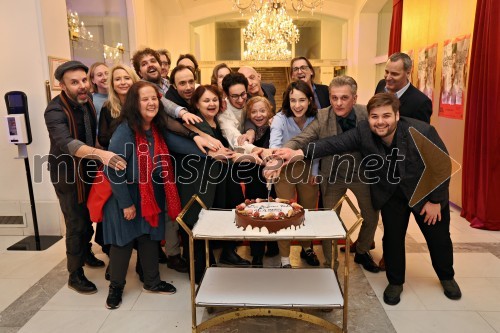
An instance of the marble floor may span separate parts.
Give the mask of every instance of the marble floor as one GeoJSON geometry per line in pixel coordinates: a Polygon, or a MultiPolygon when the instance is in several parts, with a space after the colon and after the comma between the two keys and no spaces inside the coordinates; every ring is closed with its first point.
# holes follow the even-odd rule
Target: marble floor
{"type": "MultiPolygon", "coordinates": [[[[60,241],[50,248],[41,252],[7,251],[7,247],[23,238],[19,236],[0,236],[0,333],[13,332],[158,332],[191,332],[191,319],[189,285],[187,274],[178,273],[160,264],[162,278],[174,284],[178,291],[175,295],[166,296],[143,293],[140,283],[134,271],[135,256],[131,262],[122,306],[118,310],[110,311],[104,307],[108,282],[104,280],[104,269],[86,269],[86,275],[97,285],[99,293],[89,296],[80,295],[68,289],[65,265],[65,252],[64,241],[60,241]]],[[[487,231],[470,228],[467,222],[460,217],[458,210],[452,209],[451,237],[454,243],[454,265],[457,280],[464,294],[460,301],[452,301],[446,298],[432,268],[423,237],[414,221],[410,223],[407,238],[407,266],[406,281],[400,304],[388,307],[382,300],[382,294],[387,282],[385,275],[366,272],[350,259],[351,274],[349,298],[349,332],[456,332],[473,333],[500,332],[500,232],[487,231]]],[[[212,328],[207,332],[325,332],[318,327],[291,319],[273,318],[245,318],[212,328]]],[[[341,311],[326,313],[310,309],[310,312],[337,323],[341,322],[341,311]]],[[[377,261],[381,255],[381,239],[383,231],[380,224],[375,239],[377,247],[371,252],[377,261]]],[[[300,259],[298,246],[292,249],[292,265],[304,266],[300,259]]],[[[197,312],[198,322],[211,317],[204,308],[198,308],[197,312]]],[[[279,265],[279,258],[265,258],[265,265],[279,265]]],[[[342,212],[343,221],[352,220],[352,216],[347,212],[342,212]]],[[[248,257],[248,247],[241,247],[239,252],[248,257]]],[[[97,256],[106,261],[105,256],[94,246],[97,256]]],[[[322,260],[320,245],[315,248],[322,260]]]]}

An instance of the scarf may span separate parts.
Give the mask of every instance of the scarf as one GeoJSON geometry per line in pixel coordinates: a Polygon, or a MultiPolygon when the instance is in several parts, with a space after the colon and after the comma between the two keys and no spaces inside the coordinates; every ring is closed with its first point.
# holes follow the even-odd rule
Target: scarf
{"type": "MultiPolygon", "coordinates": [[[[141,207],[142,217],[153,227],[157,227],[159,219],[158,215],[161,211],[155,199],[154,195],[152,179],[152,173],[154,169],[153,164],[153,160],[150,155],[148,142],[145,135],[136,134],[136,147],[138,160],[139,176],[139,192],[141,200],[141,207]]],[[[160,158],[159,162],[162,168],[162,175],[167,205],[167,211],[170,218],[174,221],[181,210],[181,203],[175,182],[173,169],[168,148],[164,140],[160,135],[158,130],[155,125],[152,125],[152,129],[154,141],[154,156],[156,161],[160,158]]]]}
{"type": "MultiPolygon", "coordinates": [[[[71,102],[69,98],[63,90],[60,95],[60,99],[62,103],[62,108],[68,120],[68,127],[70,132],[70,136],[75,139],[82,141],[78,136],[78,129],[74,118],[72,109],[71,104],[75,104],[75,102],[71,102]]],[[[87,195],[84,182],[81,175],[85,174],[84,173],[83,166],[84,163],[80,163],[81,158],[72,155],[74,166],[75,177],[75,181],[77,188],[77,195],[79,204],[84,203],[87,197],[87,195]]],[[[89,96],[88,102],[86,104],[88,108],[89,114],[93,119],[94,122],[96,122],[96,110],[89,96]]]]}

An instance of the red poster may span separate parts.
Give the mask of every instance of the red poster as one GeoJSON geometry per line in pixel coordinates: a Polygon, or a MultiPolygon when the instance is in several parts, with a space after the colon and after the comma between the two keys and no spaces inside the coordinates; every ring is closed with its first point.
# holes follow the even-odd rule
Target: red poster
{"type": "Polygon", "coordinates": [[[470,44],[470,35],[458,37],[453,40],[445,40],[443,48],[443,63],[441,83],[440,105],[439,116],[456,119],[463,119],[464,99],[466,88],[468,59],[470,44]]]}

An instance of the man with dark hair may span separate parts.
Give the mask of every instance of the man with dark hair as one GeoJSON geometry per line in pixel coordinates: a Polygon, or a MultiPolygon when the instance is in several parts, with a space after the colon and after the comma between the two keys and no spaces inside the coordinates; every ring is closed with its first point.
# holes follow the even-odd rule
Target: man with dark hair
{"type": "Polygon", "coordinates": [[[187,53],[189,54],[181,54],[178,59],[176,64],[177,66],[182,65],[187,66],[192,68],[196,78],[197,78],[197,83],[196,88],[200,82],[199,80],[200,76],[200,72],[198,63],[194,55],[187,53]]]}
{"type": "Polygon", "coordinates": [[[68,287],[82,294],[92,294],[98,291],[96,286],[85,277],[83,269],[84,264],[91,266],[104,266],[103,262],[94,257],[91,252],[89,243],[93,234],[92,224],[87,206],[87,200],[97,165],[94,160],[99,160],[103,163],[118,170],[124,170],[126,166],[125,160],[113,153],[95,148],[96,128],[96,112],[89,93],[89,83],[87,77],[88,67],[78,61],[69,61],[56,68],[55,77],[59,82],[62,92],[50,102],[45,111],[44,116],[50,140],[50,152],[48,160],[51,180],[55,189],[65,221],[66,229],[66,244],[67,266],[69,273],[68,287]]]}
{"type": "MultiPolygon", "coordinates": [[[[331,209],[349,188],[355,195],[361,210],[361,214],[364,220],[360,230],[358,240],[352,246],[352,250],[355,254],[355,262],[360,264],[367,270],[374,273],[379,272],[379,268],[372,259],[369,251],[373,245],[374,236],[377,228],[379,213],[372,205],[369,185],[361,181],[357,174],[362,158],[359,152],[354,151],[344,155],[349,158],[340,159],[328,156],[321,159],[320,177],[318,181],[321,187],[323,206],[331,209]]],[[[355,128],[359,122],[368,119],[366,106],[357,104],[357,82],[350,76],[337,76],[331,82],[329,88],[331,106],[318,111],[317,118],[304,129],[302,133],[287,142],[283,147],[297,149],[319,139],[341,134],[355,128]]],[[[323,244],[323,252],[328,265],[330,265],[332,257],[331,248],[331,241],[325,240],[323,244]]],[[[340,214],[340,209],[336,212],[340,214]]]]}
{"type": "Polygon", "coordinates": [[[384,79],[378,82],[375,93],[388,92],[396,95],[400,102],[399,112],[401,116],[413,118],[421,120],[429,124],[432,113],[432,101],[423,93],[411,84],[410,79],[412,64],[412,60],[407,54],[398,52],[390,56],[386,63],[384,79]]]}
{"type": "Polygon", "coordinates": [[[165,94],[165,98],[185,108],[189,109],[190,105],[190,100],[195,90],[195,76],[193,67],[183,65],[179,65],[172,70],[170,79],[171,81],[171,89],[165,94]]]}
{"type": "Polygon", "coordinates": [[[314,97],[315,103],[318,109],[325,108],[330,106],[329,91],[328,87],[326,85],[318,84],[314,82],[315,74],[314,68],[309,60],[305,57],[297,57],[292,59],[290,63],[290,78],[294,81],[301,80],[308,84],[314,93],[314,97]]]}
{"type": "MultiPolygon", "coordinates": [[[[132,60],[134,68],[139,77],[144,80],[156,84],[160,90],[164,94],[166,93],[164,81],[161,76],[160,57],[157,51],[150,48],[146,48],[137,51],[133,56],[132,60]]],[[[183,107],[176,104],[171,101],[166,99],[162,96],[161,101],[168,115],[174,118],[181,118],[186,123],[194,123],[203,121],[199,117],[189,112],[183,107]]]]}
{"type": "MultiPolygon", "coordinates": [[[[390,305],[398,305],[405,280],[405,238],[410,216],[413,215],[426,240],[434,269],[448,298],[456,300],[461,298],[461,291],[454,278],[452,242],[450,236],[449,179],[451,172],[451,161],[449,157],[438,159],[430,154],[427,147],[438,147],[441,152],[447,153],[446,147],[433,127],[421,121],[399,116],[399,101],[393,94],[381,93],[372,97],[367,104],[368,120],[358,123],[357,129],[338,135],[322,139],[313,143],[315,149],[307,149],[307,157],[317,158],[358,149],[364,158],[363,163],[366,167],[364,174],[365,181],[370,182],[373,207],[381,210],[384,229],[383,246],[386,264],[386,273],[389,283],[384,292],[384,302],[390,305]],[[419,186],[422,186],[424,169],[426,173],[425,182],[440,184],[430,187],[427,194],[414,198],[419,186]],[[412,135],[412,131],[424,137],[423,142],[418,145],[412,135]],[[429,165],[424,164],[424,157],[429,165]]],[[[279,149],[275,154],[286,161],[303,158],[307,147],[303,145],[302,150],[294,151],[288,148],[279,149]]]]}
{"type": "Polygon", "coordinates": [[[165,49],[160,49],[156,52],[158,52],[160,56],[161,73],[161,77],[167,81],[167,83],[166,81],[168,87],[170,86],[169,77],[169,73],[171,62],[171,56],[169,51],[165,49]]]}
{"type": "Polygon", "coordinates": [[[248,91],[251,96],[249,97],[259,96],[263,96],[267,98],[273,107],[273,111],[276,112],[276,105],[275,98],[276,90],[275,86],[271,83],[265,83],[261,82],[261,74],[256,71],[253,67],[247,66],[243,66],[237,71],[244,75],[248,81],[248,91]]]}

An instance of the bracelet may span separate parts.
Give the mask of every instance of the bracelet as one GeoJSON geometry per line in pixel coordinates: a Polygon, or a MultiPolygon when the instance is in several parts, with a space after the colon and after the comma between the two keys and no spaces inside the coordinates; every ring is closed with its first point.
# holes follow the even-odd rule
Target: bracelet
{"type": "Polygon", "coordinates": [[[188,137],[191,139],[195,139],[193,138],[200,135],[200,134],[194,131],[190,131],[188,135],[188,137]]]}
{"type": "Polygon", "coordinates": [[[179,112],[179,117],[182,118],[188,111],[186,109],[182,109],[180,113],[179,112]],[[181,114],[182,111],[183,111],[185,112],[181,114]]]}
{"type": "Polygon", "coordinates": [[[93,150],[92,150],[90,155],[93,157],[97,156],[95,154],[95,150],[96,152],[97,148],[93,148],[93,150]]]}

